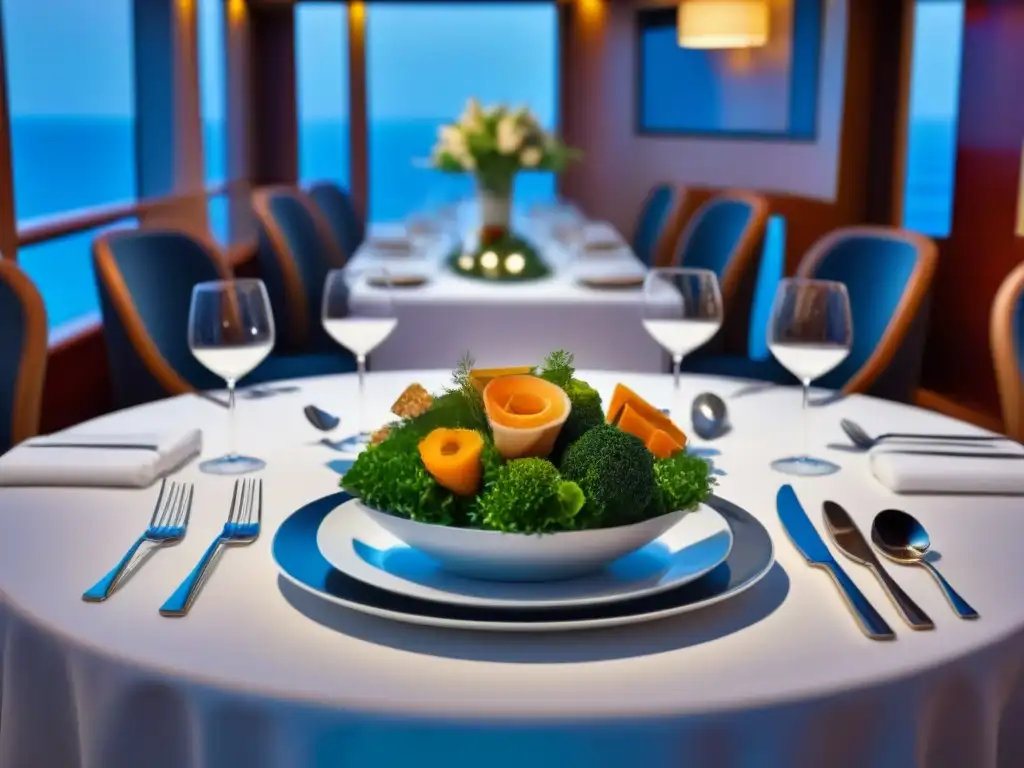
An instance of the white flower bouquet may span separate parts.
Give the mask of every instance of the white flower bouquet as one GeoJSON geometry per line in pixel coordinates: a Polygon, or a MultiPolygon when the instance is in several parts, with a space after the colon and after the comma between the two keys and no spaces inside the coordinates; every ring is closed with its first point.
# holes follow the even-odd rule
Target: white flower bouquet
{"type": "Polygon", "coordinates": [[[560,172],[578,153],[565,145],[554,135],[544,130],[532,113],[526,108],[512,109],[503,105],[484,108],[474,99],[470,99],[458,122],[440,127],[438,139],[431,156],[431,167],[445,172],[474,174],[481,189],[497,196],[510,196],[515,173],[525,170],[560,172]]]}

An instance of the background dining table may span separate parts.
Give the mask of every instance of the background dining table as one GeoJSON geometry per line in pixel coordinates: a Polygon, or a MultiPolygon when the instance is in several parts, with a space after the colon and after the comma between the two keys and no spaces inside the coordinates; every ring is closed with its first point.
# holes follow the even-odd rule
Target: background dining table
{"type": "MultiPolygon", "coordinates": [[[[517,229],[528,235],[552,273],[544,278],[519,282],[483,280],[456,274],[444,261],[454,245],[451,239],[424,249],[419,256],[391,256],[375,247],[372,234],[350,261],[352,269],[385,269],[394,275],[427,275],[430,281],[422,286],[390,289],[391,305],[399,321],[396,329],[369,357],[374,371],[418,369],[455,364],[470,349],[480,367],[498,367],[512,360],[540,360],[554,348],[571,349],[580,366],[596,369],[659,372],[667,369],[668,359],[661,347],[648,335],[641,323],[645,311],[666,317],[679,314],[679,297],[667,297],[646,307],[643,286],[595,288],[580,284],[580,277],[629,277],[642,280],[647,271],[624,239],[619,249],[596,249],[583,257],[551,235],[549,228],[521,215],[517,229]]],[[[360,283],[352,289],[349,306],[353,316],[378,313],[380,290],[360,283]]],[[[377,233],[390,234],[396,227],[377,227],[377,233]]]]}
{"type": "MultiPolygon", "coordinates": [[[[265,461],[263,533],[254,545],[224,552],[189,615],[169,620],[157,612],[224,522],[232,493],[232,479],[200,474],[195,460],[175,475],[196,485],[192,521],[184,543],[158,552],[104,604],[83,603],[80,594],[117,561],[148,521],[157,489],[0,488],[0,768],[277,768],[355,766],[666,768],[684,765],[741,768],[1020,767],[1024,758],[1024,505],[1019,497],[896,496],[872,478],[866,454],[841,450],[840,417],[852,418],[870,431],[977,431],[971,427],[922,410],[854,395],[812,410],[811,447],[843,466],[833,477],[791,479],[798,495],[820,531],[822,501],[836,499],[866,531],[878,510],[898,506],[923,520],[941,557],[943,573],[982,615],[976,622],[957,619],[926,571],[890,565],[889,572],[937,622],[935,631],[913,633],[901,620],[867,569],[835,556],[899,635],[894,642],[874,642],[863,636],[827,575],[808,567],[779,525],[774,496],[786,478],[769,469],[770,460],[802,449],[799,391],[725,379],[685,377],[677,399],[668,375],[582,373],[606,397],[620,380],[651,401],[674,409],[708,389],[727,399],[734,429],[705,445],[721,473],[717,494],[746,509],[764,525],[774,541],[776,563],[761,582],[732,600],[670,619],[600,631],[505,634],[411,626],[353,612],[299,591],[279,576],[270,550],[275,530],[294,509],[337,490],[341,458],[302,417],[302,405],[312,402],[343,417],[338,438],[355,424],[356,383],[353,375],[301,380],[297,392],[238,402],[237,445],[265,461]]],[[[83,432],[147,432],[202,426],[205,459],[227,449],[227,413],[207,400],[187,395],[105,416],[80,427],[83,432]]],[[[449,377],[438,371],[370,373],[368,381],[370,423],[384,421],[393,399],[412,381],[437,391],[449,377]]]]}

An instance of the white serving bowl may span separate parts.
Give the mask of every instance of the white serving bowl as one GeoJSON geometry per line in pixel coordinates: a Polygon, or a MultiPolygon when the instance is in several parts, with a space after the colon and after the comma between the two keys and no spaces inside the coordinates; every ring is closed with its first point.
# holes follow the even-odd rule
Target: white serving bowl
{"type": "Polygon", "coordinates": [[[543,534],[517,534],[426,524],[387,514],[358,502],[368,517],[405,544],[430,556],[445,570],[465,577],[494,581],[532,582],[570,579],[593,573],[620,558],[652,542],[674,526],[688,511],[677,511],[630,525],[599,529],[543,534]]]}

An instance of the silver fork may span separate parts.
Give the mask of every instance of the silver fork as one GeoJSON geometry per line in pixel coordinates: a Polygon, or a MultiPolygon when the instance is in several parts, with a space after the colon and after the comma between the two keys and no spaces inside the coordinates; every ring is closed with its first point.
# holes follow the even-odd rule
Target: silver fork
{"type": "Polygon", "coordinates": [[[235,484],[228,518],[222,530],[207,549],[196,566],[159,610],[161,615],[169,617],[179,617],[187,614],[204,581],[207,569],[222,546],[251,544],[258,538],[261,527],[262,503],[262,479],[237,479],[235,484]]]}
{"type": "Polygon", "coordinates": [[[82,595],[82,599],[88,602],[102,602],[110,596],[116,584],[142,544],[146,542],[152,543],[159,547],[176,543],[184,538],[189,521],[193,498],[194,486],[190,483],[180,484],[172,481],[169,488],[164,478],[148,527],[129,549],[115,567],[82,595]]]}

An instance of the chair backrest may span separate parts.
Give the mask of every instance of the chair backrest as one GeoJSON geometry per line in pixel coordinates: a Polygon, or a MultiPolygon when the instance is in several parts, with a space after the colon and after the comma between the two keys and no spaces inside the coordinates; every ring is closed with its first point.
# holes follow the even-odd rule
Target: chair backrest
{"type": "Polygon", "coordinates": [[[686,194],[671,184],[662,183],[653,186],[640,208],[631,244],[635,254],[646,266],[656,266],[671,260],[671,249],[678,234],[677,222],[681,222],[680,217],[686,194]]]}
{"type": "Polygon", "coordinates": [[[47,318],[43,301],[34,284],[12,261],[0,257],[0,354],[4,363],[0,371],[0,455],[16,444],[38,433],[48,345],[47,318]]]}
{"type": "Polygon", "coordinates": [[[763,196],[741,191],[729,191],[717,195],[706,202],[694,213],[681,235],[675,252],[679,266],[708,269],[716,273],[720,283],[725,311],[725,320],[715,345],[720,352],[743,355],[747,353],[751,311],[757,279],[758,268],[769,212],[769,204],[763,196]]]}
{"type": "Polygon", "coordinates": [[[223,381],[211,373],[194,358],[188,346],[188,318],[193,286],[201,282],[231,278],[231,273],[213,244],[180,231],[132,229],[106,233],[93,241],[93,257],[115,397],[122,406],[137,404],[168,396],[223,386],[223,381]]]}
{"type": "Polygon", "coordinates": [[[266,285],[275,317],[282,318],[281,327],[287,346],[296,349],[335,349],[335,345],[322,329],[320,321],[322,293],[327,274],[331,269],[344,267],[345,259],[321,213],[305,193],[297,189],[277,186],[257,190],[253,195],[253,208],[262,228],[262,239],[259,256],[262,277],[266,285]]]}
{"type": "Polygon", "coordinates": [[[351,258],[365,239],[365,223],[359,216],[348,192],[333,182],[322,181],[314,183],[308,187],[308,195],[323,216],[335,241],[346,258],[351,258]]]}
{"type": "Polygon", "coordinates": [[[1024,264],[1020,264],[1009,274],[998,291],[992,306],[990,322],[990,338],[997,382],[1002,408],[1005,433],[1017,440],[1024,441],[1024,264]]]}
{"type": "Polygon", "coordinates": [[[937,263],[937,248],[931,239],[909,231],[884,226],[856,226],[836,230],[818,241],[803,258],[797,271],[797,276],[842,282],[848,287],[853,321],[853,346],[846,360],[817,383],[822,386],[841,390],[846,393],[868,393],[889,399],[910,402],[918,385],[927,323],[927,302],[937,263]]]}

